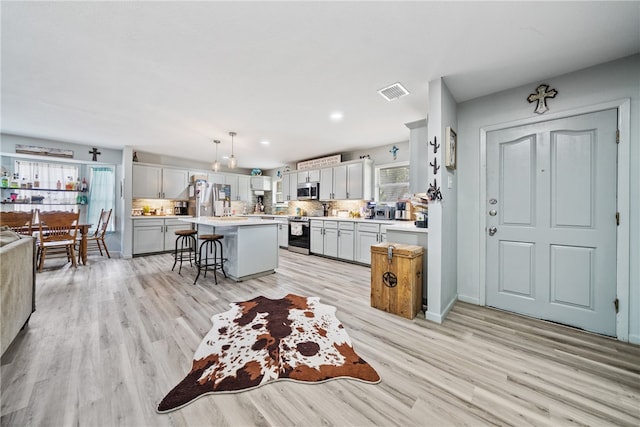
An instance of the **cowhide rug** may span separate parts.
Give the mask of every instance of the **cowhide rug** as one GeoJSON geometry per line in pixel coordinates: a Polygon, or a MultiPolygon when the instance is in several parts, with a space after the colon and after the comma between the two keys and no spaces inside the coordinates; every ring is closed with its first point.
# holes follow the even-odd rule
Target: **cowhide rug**
{"type": "Polygon", "coordinates": [[[371,383],[378,383],[380,378],[374,369],[356,354],[346,331],[335,315],[335,307],[323,304],[315,297],[304,297],[290,294],[281,299],[273,300],[260,296],[248,301],[230,304],[232,309],[212,317],[213,326],[196,350],[191,370],[182,381],[169,392],[159,404],[157,410],[162,413],[179,409],[205,394],[237,392],[255,388],[276,380],[293,380],[303,382],[322,382],[337,378],[349,378],[371,383]]]}

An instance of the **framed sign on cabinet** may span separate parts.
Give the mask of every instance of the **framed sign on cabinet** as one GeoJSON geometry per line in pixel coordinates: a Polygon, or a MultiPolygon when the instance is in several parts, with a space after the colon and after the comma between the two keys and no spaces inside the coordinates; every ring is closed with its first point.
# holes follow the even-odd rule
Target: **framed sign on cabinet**
{"type": "Polygon", "coordinates": [[[456,170],[456,162],[457,140],[457,136],[455,132],[450,126],[446,127],[445,144],[445,165],[447,169],[456,170]]]}

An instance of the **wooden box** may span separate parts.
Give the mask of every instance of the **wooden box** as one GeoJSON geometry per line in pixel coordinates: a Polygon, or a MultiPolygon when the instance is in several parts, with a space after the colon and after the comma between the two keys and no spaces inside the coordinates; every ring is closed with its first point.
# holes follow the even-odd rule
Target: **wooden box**
{"type": "Polygon", "coordinates": [[[421,309],[422,295],[423,254],[424,248],[419,246],[385,242],[371,246],[371,306],[412,320],[421,309]],[[389,250],[391,246],[391,258],[389,250]]]}

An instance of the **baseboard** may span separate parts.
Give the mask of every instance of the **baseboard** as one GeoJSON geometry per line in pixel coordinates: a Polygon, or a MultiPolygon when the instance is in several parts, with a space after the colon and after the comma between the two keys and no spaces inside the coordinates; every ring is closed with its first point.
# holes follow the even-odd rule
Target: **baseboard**
{"type": "Polygon", "coordinates": [[[634,344],[640,345],[640,335],[636,334],[630,334],[629,337],[629,343],[634,344]]]}
{"type": "Polygon", "coordinates": [[[468,303],[476,305],[480,305],[479,298],[466,296],[464,295],[458,295],[457,299],[462,302],[468,303]]]}
{"type": "Polygon", "coordinates": [[[435,313],[428,310],[425,314],[425,319],[431,321],[441,324],[447,316],[454,306],[458,298],[457,294],[446,306],[442,313],[435,313]]]}

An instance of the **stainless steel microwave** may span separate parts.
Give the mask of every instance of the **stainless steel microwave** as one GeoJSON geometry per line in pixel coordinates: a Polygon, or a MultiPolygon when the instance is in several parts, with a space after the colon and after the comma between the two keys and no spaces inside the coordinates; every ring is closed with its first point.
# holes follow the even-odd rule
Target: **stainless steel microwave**
{"type": "Polygon", "coordinates": [[[319,200],[319,182],[309,182],[307,183],[298,183],[297,190],[297,200],[319,200]]]}

